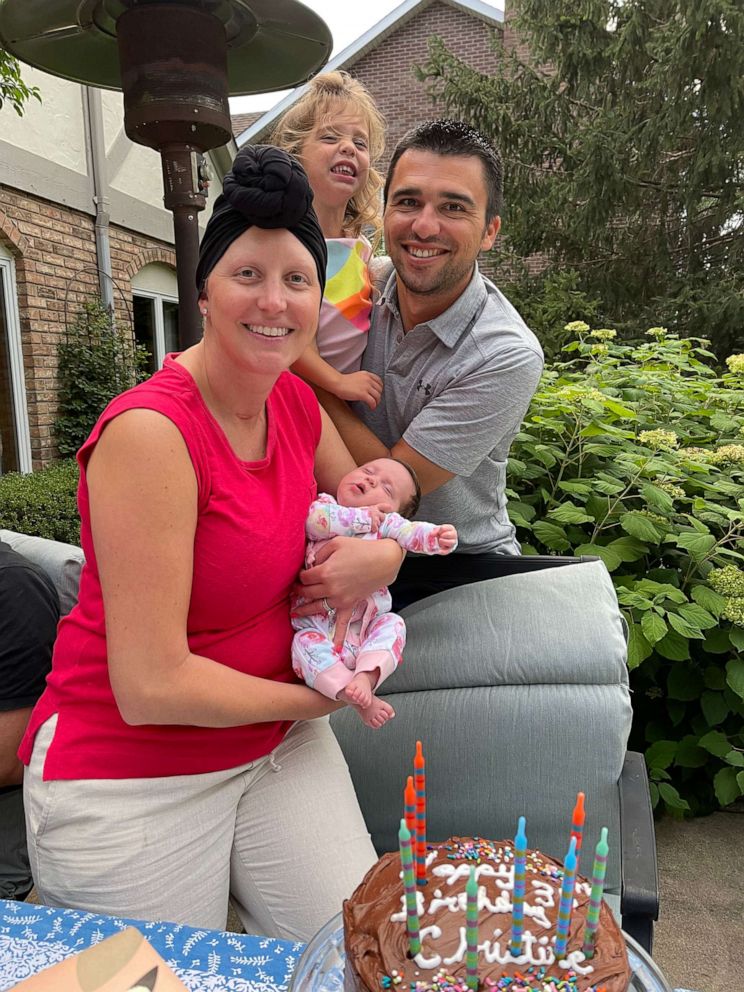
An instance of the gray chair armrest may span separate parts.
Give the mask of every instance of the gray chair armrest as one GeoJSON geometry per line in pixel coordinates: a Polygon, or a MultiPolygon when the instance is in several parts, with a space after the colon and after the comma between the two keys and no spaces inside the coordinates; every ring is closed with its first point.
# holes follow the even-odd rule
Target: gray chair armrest
{"type": "Polygon", "coordinates": [[[82,550],[77,546],[6,530],[0,530],[0,539],[10,546],[18,553],[43,569],[51,579],[58,593],[60,604],[61,616],[67,615],[77,601],[80,575],[85,559],[82,550]]]}
{"type": "Polygon", "coordinates": [[[659,888],[654,825],[647,772],[643,754],[627,751],[619,784],[622,848],[621,871],[621,900],[620,909],[623,928],[651,954],[653,941],[653,922],[658,919],[659,903],[659,888]]]}

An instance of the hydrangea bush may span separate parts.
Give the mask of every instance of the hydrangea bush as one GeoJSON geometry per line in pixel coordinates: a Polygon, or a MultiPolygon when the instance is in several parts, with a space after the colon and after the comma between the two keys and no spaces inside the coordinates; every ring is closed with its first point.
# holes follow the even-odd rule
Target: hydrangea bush
{"type": "Polygon", "coordinates": [[[654,803],[679,814],[705,812],[731,803],[744,793],[744,372],[744,355],[730,356],[724,373],[717,372],[705,340],[678,338],[660,327],[649,329],[642,344],[618,343],[614,330],[574,322],[565,328],[576,337],[565,349],[567,361],[547,367],[524,424],[513,445],[510,463],[510,511],[525,553],[553,553],[600,556],[611,573],[629,628],[629,663],[634,712],[631,746],[646,753],[654,803]]]}

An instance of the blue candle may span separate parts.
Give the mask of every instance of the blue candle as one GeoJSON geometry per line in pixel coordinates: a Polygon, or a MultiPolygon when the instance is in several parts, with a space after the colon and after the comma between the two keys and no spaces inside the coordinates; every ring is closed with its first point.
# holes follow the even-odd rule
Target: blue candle
{"type": "Polygon", "coordinates": [[[565,957],[573,904],[577,862],[576,855],[576,838],[572,836],[569,849],[564,862],[564,871],[559,908],[555,947],[555,953],[557,960],[565,957]]]}
{"type": "Polygon", "coordinates": [[[514,842],[514,881],[512,901],[512,933],[510,947],[511,955],[517,957],[521,954],[524,925],[524,907],[526,880],[526,866],[527,840],[525,830],[525,816],[520,816],[518,822],[518,827],[514,842]]]}

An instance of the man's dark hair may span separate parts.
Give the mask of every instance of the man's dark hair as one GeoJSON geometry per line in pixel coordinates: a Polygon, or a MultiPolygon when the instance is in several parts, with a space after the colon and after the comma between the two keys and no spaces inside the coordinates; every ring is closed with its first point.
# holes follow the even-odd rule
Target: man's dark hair
{"type": "Polygon", "coordinates": [[[441,119],[427,122],[412,129],[403,136],[395,148],[388,168],[384,191],[384,200],[387,204],[389,188],[396,164],[402,155],[410,149],[430,152],[441,155],[458,156],[474,156],[482,161],[487,195],[486,222],[490,223],[494,217],[501,215],[503,203],[503,168],[500,154],[482,133],[464,122],[447,119],[441,119]]]}
{"type": "Polygon", "coordinates": [[[390,459],[405,467],[411,477],[414,487],[414,494],[407,503],[402,504],[398,512],[402,517],[409,518],[415,514],[419,507],[421,499],[421,488],[415,471],[411,465],[401,459],[395,458],[390,459]]]}

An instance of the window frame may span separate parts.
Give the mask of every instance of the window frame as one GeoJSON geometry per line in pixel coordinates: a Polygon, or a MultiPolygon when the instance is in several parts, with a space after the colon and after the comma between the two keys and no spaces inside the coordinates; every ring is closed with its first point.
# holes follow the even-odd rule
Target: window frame
{"type": "Polygon", "coordinates": [[[4,314],[10,369],[12,414],[14,423],[18,458],[18,471],[25,474],[32,473],[32,459],[27,397],[18,305],[18,298],[14,259],[0,253],[0,277],[3,281],[5,306],[4,314]]]}
{"type": "Polygon", "coordinates": [[[155,302],[154,312],[155,316],[155,354],[156,366],[158,370],[162,367],[165,355],[163,308],[163,302],[179,304],[179,297],[132,287],[132,298],[139,297],[148,299],[155,302]]]}

